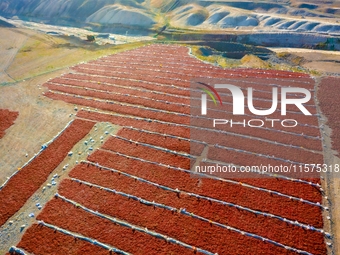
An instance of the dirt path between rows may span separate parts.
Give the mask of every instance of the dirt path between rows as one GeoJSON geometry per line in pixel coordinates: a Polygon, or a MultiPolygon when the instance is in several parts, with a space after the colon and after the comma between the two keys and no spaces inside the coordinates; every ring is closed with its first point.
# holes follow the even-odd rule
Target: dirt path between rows
{"type": "Polygon", "coordinates": [[[3,225],[0,228],[0,254],[5,254],[11,246],[16,245],[21,239],[25,232],[32,224],[37,223],[35,218],[40,212],[39,206],[44,207],[47,202],[56,194],[59,185],[63,179],[68,177],[68,173],[74,168],[76,164],[87,158],[88,154],[90,154],[102,145],[108,138],[117,133],[120,127],[109,123],[96,123],[90,132],[72,148],[73,156],[67,156],[49,176],[43,184],[26,202],[24,206],[3,225]],[[93,142],[89,142],[91,137],[93,140],[93,142]],[[85,141],[89,141],[86,146],[85,141]],[[99,138],[103,136],[103,140],[99,138]]]}

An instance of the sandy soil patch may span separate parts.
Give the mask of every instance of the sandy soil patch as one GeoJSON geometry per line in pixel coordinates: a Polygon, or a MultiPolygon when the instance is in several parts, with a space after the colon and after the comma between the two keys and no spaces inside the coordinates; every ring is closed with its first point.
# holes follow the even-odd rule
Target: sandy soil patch
{"type": "Polygon", "coordinates": [[[14,28],[6,28],[0,27],[0,32],[2,36],[0,38],[0,84],[5,82],[9,82],[13,81],[13,78],[7,74],[7,70],[13,61],[17,53],[25,42],[29,37],[30,35],[29,33],[25,34],[19,33],[18,34],[19,30],[14,28]],[[9,41],[8,38],[12,38],[9,41]]]}
{"type": "Polygon", "coordinates": [[[4,86],[0,87],[0,108],[8,109],[12,111],[18,111],[19,115],[13,126],[7,130],[6,134],[0,141],[0,183],[4,182],[8,176],[12,174],[35,154],[39,151],[42,145],[54,137],[71,119],[70,114],[74,112],[72,105],[57,101],[52,101],[41,95],[43,89],[39,86],[50,77],[56,75],[60,75],[64,71],[60,71],[52,74],[37,77],[33,79],[13,85],[4,86]]]}
{"type": "Polygon", "coordinates": [[[326,74],[330,73],[335,74],[340,74],[340,52],[338,51],[313,50],[309,49],[291,48],[269,48],[277,53],[286,52],[291,53],[297,56],[302,57],[306,60],[302,63],[301,67],[307,68],[311,70],[316,70],[326,74]]]}

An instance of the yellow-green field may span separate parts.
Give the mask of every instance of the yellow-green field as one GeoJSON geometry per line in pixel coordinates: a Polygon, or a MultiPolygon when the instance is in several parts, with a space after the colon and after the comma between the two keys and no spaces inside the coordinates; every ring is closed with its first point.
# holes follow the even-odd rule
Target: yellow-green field
{"type": "MultiPolygon", "coordinates": [[[[67,67],[74,65],[82,61],[88,61],[102,56],[116,53],[120,51],[137,47],[147,44],[147,42],[138,42],[126,44],[114,45],[104,45],[102,46],[92,42],[83,41],[74,37],[62,36],[64,37],[58,37],[37,33],[31,35],[32,31],[28,34],[27,32],[27,39],[23,45],[19,48],[15,57],[10,65],[7,69],[7,73],[14,79],[17,81],[33,77],[67,67]]],[[[21,29],[17,29],[16,34],[25,35],[25,30],[21,29]]]]}

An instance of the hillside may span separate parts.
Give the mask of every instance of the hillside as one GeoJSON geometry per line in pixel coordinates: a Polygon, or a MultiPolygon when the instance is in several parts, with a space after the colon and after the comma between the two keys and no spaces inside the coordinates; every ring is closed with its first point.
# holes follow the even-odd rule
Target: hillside
{"type": "Polygon", "coordinates": [[[114,27],[121,26],[138,27],[146,29],[156,29],[163,26],[171,27],[177,29],[211,30],[226,31],[230,30],[253,31],[284,31],[321,33],[340,34],[340,5],[335,1],[328,1],[324,4],[319,1],[305,2],[297,0],[293,1],[280,0],[274,1],[232,1],[222,0],[218,1],[200,0],[111,0],[71,0],[67,1],[61,0],[21,0],[15,1],[5,0],[0,3],[0,15],[8,17],[18,16],[20,18],[49,23],[68,25],[87,26],[98,29],[98,27],[114,27]]]}
{"type": "Polygon", "coordinates": [[[67,1],[59,0],[49,0],[45,1],[39,0],[25,0],[13,1],[5,0],[0,5],[0,13],[5,16],[16,16],[58,24],[63,23],[75,23],[82,24],[86,22],[92,22],[104,24],[110,24],[115,23],[148,27],[154,24],[152,16],[143,6],[140,1],[136,0],[84,0],[86,1],[74,0],[67,1]]]}

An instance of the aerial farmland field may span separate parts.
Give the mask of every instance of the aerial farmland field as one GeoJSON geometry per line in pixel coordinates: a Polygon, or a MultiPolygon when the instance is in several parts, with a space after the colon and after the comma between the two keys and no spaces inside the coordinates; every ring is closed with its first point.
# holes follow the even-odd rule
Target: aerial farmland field
{"type": "Polygon", "coordinates": [[[340,52],[340,6],[337,1],[269,0],[254,1],[244,0],[107,0],[103,1],[89,0],[0,0],[0,255],[91,255],[106,254],[171,255],[194,254],[217,255],[280,255],[284,254],[327,255],[340,255],[340,52]]]}
{"type": "MultiPolygon", "coordinates": [[[[327,106],[333,99],[326,98],[324,88],[329,82],[321,82],[321,87],[316,92],[316,82],[310,75],[285,71],[252,69],[224,69],[202,62],[191,55],[188,47],[176,45],[153,44],[73,66],[67,73],[49,80],[41,86],[47,89],[42,93],[44,97],[68,103],[74,107],[75,118],[26,165],[20,169],[1,187],[0,196],[5,199],[0,209],[2,230],[7,234],[12,227],[25,229],[22,239],[11,245],[10,254],[261,254],[326,254],[332,239],[330,224],[329,201],[325,190],[324,173],[270,174],[229,175],[225,173],[196,173],[191,166],[215,164],[239,166],[256,165],[292,165],[296,169],[305,164],[323,164],[325,143],[322,133],[322,118],[317,103],[319,99],[331,126],[335,121],[332,113],[328,116],[327,106]],[[305,116],[292,107],[288,108],[287,119],[297,119],[297,128],[277,127],[250,128],[241,126],[212,128],[208,118],[200,117],[199,91],[192,86],[193,80],[207,78],[228,80],[242,88],[251,82],[253,88],[264,93],[256,93],[256,107],[268,107],[268,92],[274,86],[279,88],[286,86],[303,87],[311,92],[312,98],[306,106],[313,115],[305,116]],[[36,212],[26,225],[16,226],[12,219],[28,212],[27,207],[36,212]]],[[[218,109],[210,101],[207,106],[212,116],[219,116],[218,109]]],[[[231,95],[221,93],[224,102],[231,95]]],[[[246,120],[254,116],[247,110],[246,120]]]]}

